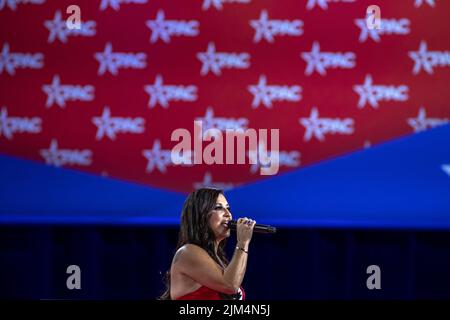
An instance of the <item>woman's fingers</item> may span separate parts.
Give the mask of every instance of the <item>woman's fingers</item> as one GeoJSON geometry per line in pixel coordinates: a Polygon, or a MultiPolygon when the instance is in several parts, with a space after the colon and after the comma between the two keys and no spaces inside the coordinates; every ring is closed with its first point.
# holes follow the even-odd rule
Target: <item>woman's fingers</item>
{"type": "Polygon", "coordinates": [[[243,224],[249,227],[254,227],[254,226],[256,223],[256,221],[252,219],[250,219],[246,217],[242,218],[240,218],[236,221],[238,221],[238,224],[243,224]]]}
{"type": "Polygon", "coordinates": [[[250,220],[246,217],[242,218],[240,218],[238,219],[238,223],[243,223],[244,224],[248,221],[246,220],[250,220]]]}
{"type": "Polygon", "coordinates": [[[238,224],[240,224],[244,225],[249,229],[253,229],[256,223],[256,221],[252,219],[250,219],[246,217],[242,218],[240,218],[237,220],[238,224]]]}

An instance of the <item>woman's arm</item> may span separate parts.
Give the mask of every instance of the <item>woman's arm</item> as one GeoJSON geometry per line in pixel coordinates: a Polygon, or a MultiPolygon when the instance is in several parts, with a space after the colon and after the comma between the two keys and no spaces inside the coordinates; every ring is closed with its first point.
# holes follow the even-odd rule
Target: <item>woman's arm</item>
{"type": "MultiPolygon", "coordinates": [[[[245,274],[247,262],[247,253],[239,249],[235,249],[233,256],[229,264],[222,274],[222,270],[216,262],[210,257],[206,251],[197,245],[188,244],[179,249],[174,259],[174,266],[183,274],[189,277],[195,281],[214,290],[228,294],[233,294],[237,293],[242,283],[245,274]]],[[[254,220],[250,225],[245,225],[239,218],[237,229],[238,246],[248,252],[248,248],[255,224],[254,220]]]]}

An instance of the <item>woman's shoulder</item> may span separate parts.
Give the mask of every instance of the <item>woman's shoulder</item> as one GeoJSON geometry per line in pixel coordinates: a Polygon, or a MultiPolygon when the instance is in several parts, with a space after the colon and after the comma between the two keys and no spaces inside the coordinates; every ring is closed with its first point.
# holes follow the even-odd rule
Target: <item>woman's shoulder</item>
{"type": "Polygon", "coordinates": [[[208,256],[207,252],[203,248],[199,246],[194,244],[188,243],[179,248],[176,252],[174,258],[174,263],[179,262],[177,261],[189,259],[193,257],[201,257],[208,256]]]}
{"type": "Polygon", "coordinates": [[[198,245],[190,243],[187,243],[180,247],[177,251],[177,253],[182,253],[180,254],[187,253],[192,253],[205,252],[207,251],[198,245]]]}

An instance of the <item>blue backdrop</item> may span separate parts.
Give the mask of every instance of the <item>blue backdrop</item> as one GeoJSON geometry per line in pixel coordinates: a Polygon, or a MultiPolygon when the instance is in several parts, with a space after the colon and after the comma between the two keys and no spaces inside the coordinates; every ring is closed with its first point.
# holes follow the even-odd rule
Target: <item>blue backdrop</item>
{"type": "MultiPolygon", "coordinates": [[[[382,145],[233,190],[226,193],[236,215],[254,216],[259,222],[273,224],[280,228],[276,235],[255,235],[251,245],[247,275],[244,283],[249,299],[387,299],[450,298],[450,199],[450,179],[446,165],[450,163],[450,126],[445,126],[382,145]],[[374,264],[381,268],[382,290],[367,290],[367,267],[374,264]]],[[[0,298],[65,299],[154,299],[163,291],[162,274],[170,265],[177,236],[177,225],[184,195],[89,175],[65,169],[58,169],[2,155],[0,170],[1,182],[0,205],[0,272],[3,276],[0,298]],[[82,290],[71,291],[66,288],[66,268],[73,264],[79,265],[82,271],[82,290]]]]}
{"type": "MultiPolygon", "coordinates": [[[[230,191],[226,195],[237,216],[251,216],[261,223],[270,223],[283,226],[412,228],[427,228],[450,229],[450,124],[424,132],[399,139],[291,172],[239,187],[230,191]]],[[[0,191],[0,223],[91,223],[124,224],[177,224],[185,195],[64,169],[51,167],[4,156],[0,156],[0,177],[3,182],[0,191]]]]}

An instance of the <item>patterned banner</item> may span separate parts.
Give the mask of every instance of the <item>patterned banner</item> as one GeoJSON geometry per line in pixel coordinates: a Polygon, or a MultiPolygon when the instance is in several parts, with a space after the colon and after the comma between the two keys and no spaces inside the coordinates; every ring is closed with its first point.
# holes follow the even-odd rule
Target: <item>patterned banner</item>
{"type": "MultiPolygon", "coordinates": [[[[447,123],[450,117],[450,30],[449,26],[450,0],[377,0],[381,20],[365,16],[372,1],[342,0],[100,0],[59,1],[45,0],[0,0],[0,153],[173,190],[186,191],[205,185],[214,185],[229,189],[241,184],[269,177],[260,174],[263,165],[259,155],[274,148],[273,137],[241,152],[245,163],[226,164],[225,129],[243,130],[279,129],[279,169],[278,174],[447,123]],[[224,133],[223,139],[216,140],[225,152],[213,156],[223,158],[223,164],[192,163],[176,164],[170,153],[177,144],[171,136],[179,128],[190,133],[193,151],[196,138],[194,121],[201,121],[204,130],[215,128],[224,133]],[[77,7],[82,23],[76,24],[77,7]]],[[[203,153],[212,142],[204,141],[200,146],[203,153]]],[[[191,158],[192,154],[186,152],[181,160],[191,158]]]]}

